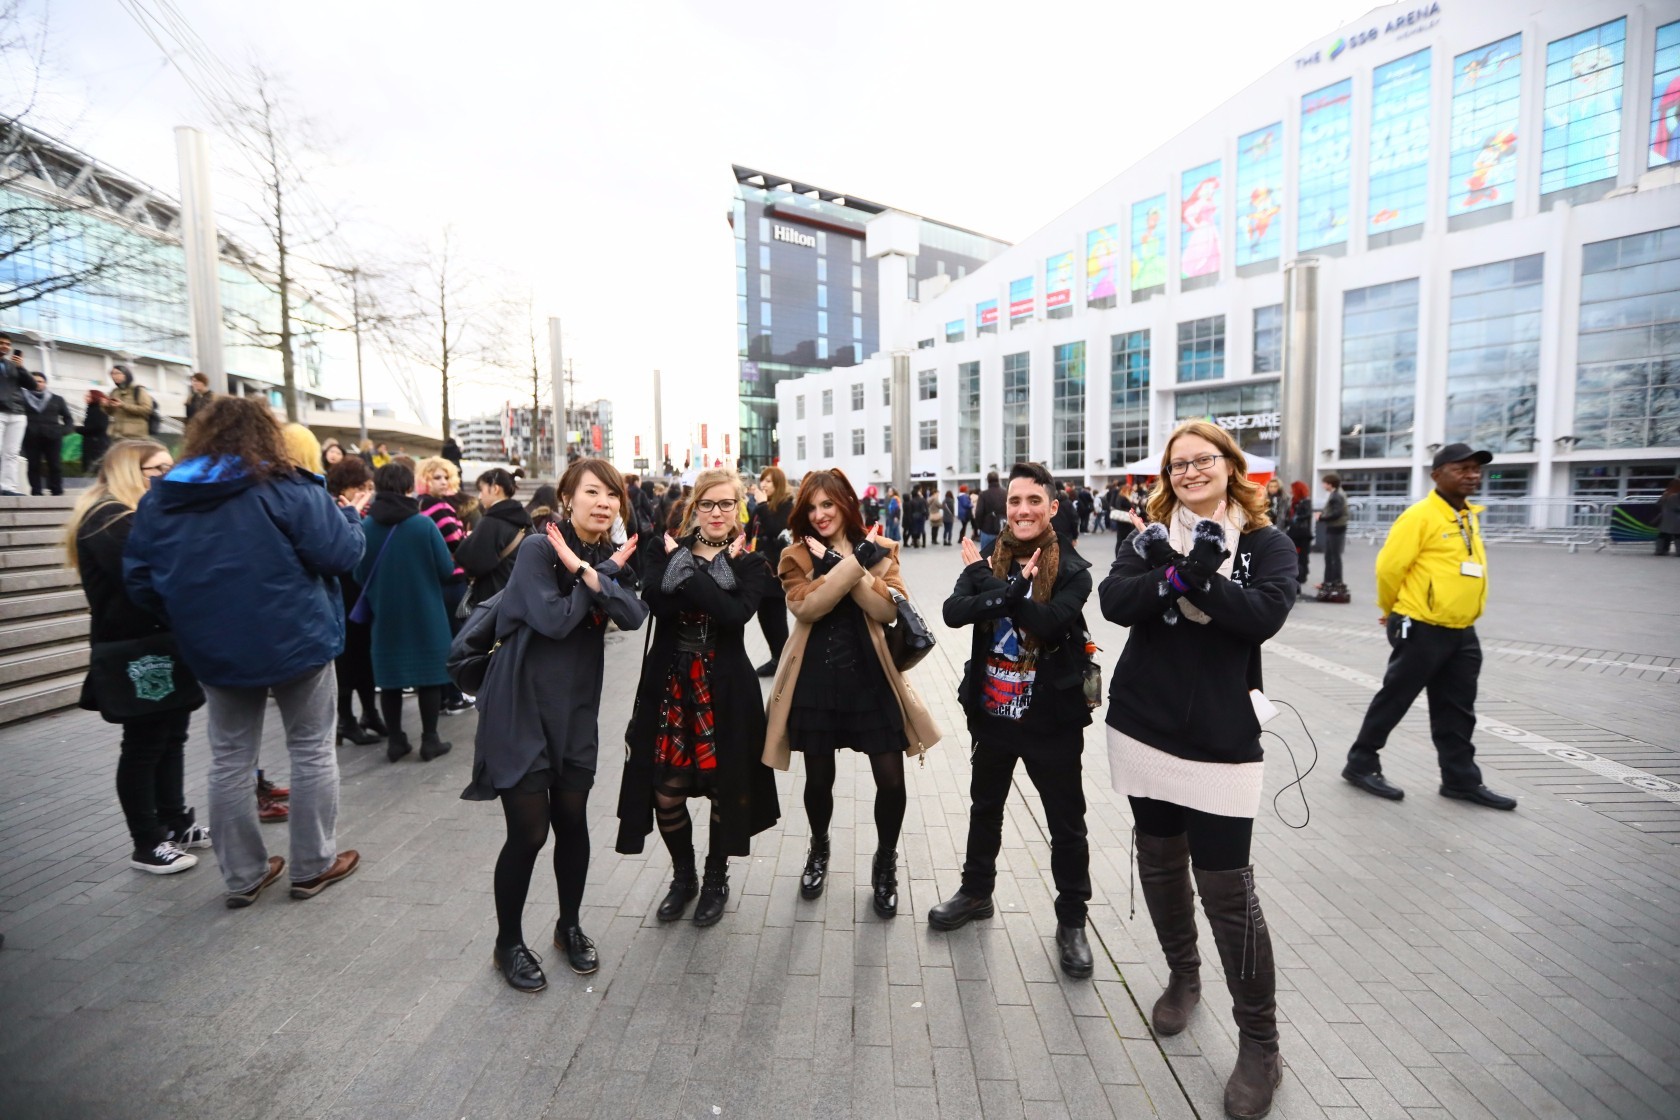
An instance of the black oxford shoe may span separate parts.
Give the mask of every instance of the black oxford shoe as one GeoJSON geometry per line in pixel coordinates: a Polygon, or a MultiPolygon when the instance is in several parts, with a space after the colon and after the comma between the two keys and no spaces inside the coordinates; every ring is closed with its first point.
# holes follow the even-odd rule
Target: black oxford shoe
{"type": "Polygon", "coordinates": [[[1442,786],[1439,793],[1444,797],[1467,801],[1491,808],[1502,810],[1514,810],[1517,805],[1516,799],[1493,791],[1483,784],[1473,788],[1465,789],[1442,786]]]}
{"type": "Polygon", "coordinates": [[[947,931],[955,930],[976,918],[991,918],[995,912],[993,902],[989,897],[982,899],[974,898],[959,891],[949,899],[931,908],[928,914],[929,925],[936,929],[947,931]]]}
{"type": "Polygon", "coordinates": [[[1056,938],[1060,953],[1060,967],[1067,976],[1077,979],[1089,978],[1093,972],[1093,958],[1084,927],[1058,925],[1056,938]]]}
{"type": "Polygon", "coordinates": [[[1404,791],[1388,782],[1379,771],[1366,773],[1345,769],[1341,774],[1348,782],[1369,793],[1385,799],[1398,801],[1404,797],[1404,791]]]}
{"type": "Polygon", "coordinates": [[[574,972],[580,975],[589,975],[597,971],[599,966],[598,956],[594,943],[584,934],[579,926],[561,927],[557,925],[554,942],[557,948],[566,954],[568,964],[574,972]]]}
{"type": "Polygon", "coordinates": [[[493,967],[500,971],[507,983],[517,991],[532,994],[542,991],[546,986],[546,979],[539,965],[539,958],[522,943],[507,947],[496,946],[493,951],[493,967]]]}

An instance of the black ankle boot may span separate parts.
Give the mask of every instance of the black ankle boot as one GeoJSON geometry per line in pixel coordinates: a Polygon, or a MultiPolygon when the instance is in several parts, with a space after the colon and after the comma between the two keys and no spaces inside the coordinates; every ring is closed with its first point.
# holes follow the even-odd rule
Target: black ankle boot
{"type": "Polygon", "coordinates": [[[405,733],[399,730],[389,734],[387,745],[387,757],[389,761],[394,763],[412,752],[412,747],[405,733]]]}
{"type": "Polygon", "coordinates": [[[378,712],[370,709],[364,713],[361,719],[361,725],[370,733],[380,738],[385,738],[388,734],[388,729],[381,716],[378,712]]]}
{"type": "Polygon", "coordinates": [[[729,894],[727,870],[727,859],[707,856],[704,878],[699,891],[699,900],[695,908],[694,920],[697,925],[708,926],[715,924],[722,916],[729,894]]]}
{"type": "Polygon", "coordinates": [[[566,954],[569,966],[578,975],[590,975],[598,970],[599,964],[597,952],[593,942],[584,934],[579,926],[575,924],[568,926],[557,923],[554,941],[555,946],[566,954]]]}
{"type": "Polygon", "coordinates": [[[338,723],[336,743],[340,745],[347,739],[354,745],[368,745],[380,741],[381,736],[365,730],[353,720],[348,720],[341,717],[338,723]]]}
{"type": "Polygon", "coordinates": [[[493,950],[492,964],[503,976],[506,982],[517,991],[533,994],[546,989],[546,979],[540,967],[538,957],[522,943],[511,946],[496,946],[493,950]]]}
{"type": "Polygon", "coordinates": [[[896,916],[898,904],[898,885],[896,875],[896,850],[877,851],[873,861],[872,870],[873,907],[878,916],[888,919],[896,916]]]}
{"type": "Polygon", "coordinates": [[[434,733],[423,733],[420,754],[422,761],[429,761],[446,754],[452,750],[452,742],[443,741],[438,734],[434,733]]]}
{"type": "Polygon", "coordinates": [[[692,849],[690,849],[685,860],[674,857],[674,875],[669,891],[659,905],[656,916],[660,922],[676,921],[682,917],[688,903],[698,895],[700,890],[692,849]]]}
{"type": "Polygon", "coordinates": [[[807,860],[801,879],[801,896],[808,900],[820,897],[825,887],[830,855],[830,837],[825,834],[820,837],[813,836],[810,843],[807,860]]]}

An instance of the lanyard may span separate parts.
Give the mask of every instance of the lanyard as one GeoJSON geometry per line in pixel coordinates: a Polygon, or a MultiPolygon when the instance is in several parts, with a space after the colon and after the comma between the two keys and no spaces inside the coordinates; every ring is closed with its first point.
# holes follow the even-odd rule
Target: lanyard
{"type": "Polygon", "coordinates": [[[1472,541],[1473,537],[1473,523],[1470,519],[1470,512],[1466,510],[1455,513],[1455,520],[1466,548],[1467,555],[1474,557],[1472,541]]]}

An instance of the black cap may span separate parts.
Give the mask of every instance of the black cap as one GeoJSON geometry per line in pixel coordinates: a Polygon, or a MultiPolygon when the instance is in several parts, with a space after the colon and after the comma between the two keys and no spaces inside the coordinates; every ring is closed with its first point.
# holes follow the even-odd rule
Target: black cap
{"type": "Polygon", "coordinates": [[[1432,461],[1432,470],[1438,469],[1450,463],[1473,460],[1480,464],[1485,465],[1493,459],[1492,453],[1486,450],[1478,451],[1472,449],[1467,443],[1451,443],[1437,451],[1432,461]]]}

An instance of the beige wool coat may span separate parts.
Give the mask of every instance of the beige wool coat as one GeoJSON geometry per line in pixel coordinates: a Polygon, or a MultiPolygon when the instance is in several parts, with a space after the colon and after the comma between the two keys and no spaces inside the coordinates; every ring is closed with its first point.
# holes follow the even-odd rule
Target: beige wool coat
{"type": "Polygon", "coordinates": [[[876,539],[887,553],[867,573],[846,546],[846,557],[828,574],[812,578],[813,557],[802,541],[784,548],[778,572],[795,625],[783,651],[767,710],[768,727],[763,763],[783,771],[789,769],[791,755],[787,728],[789,712],[812,625],[849,594],[865,612],[871,642],[900,705],[908,745],[906,754],[917,757],[940,740],[942,733],[910,683],[893,665],[883,629],[897,619],[897,611],[888,589],[906,594],[899,572],[896,541],[876,539]]]}

